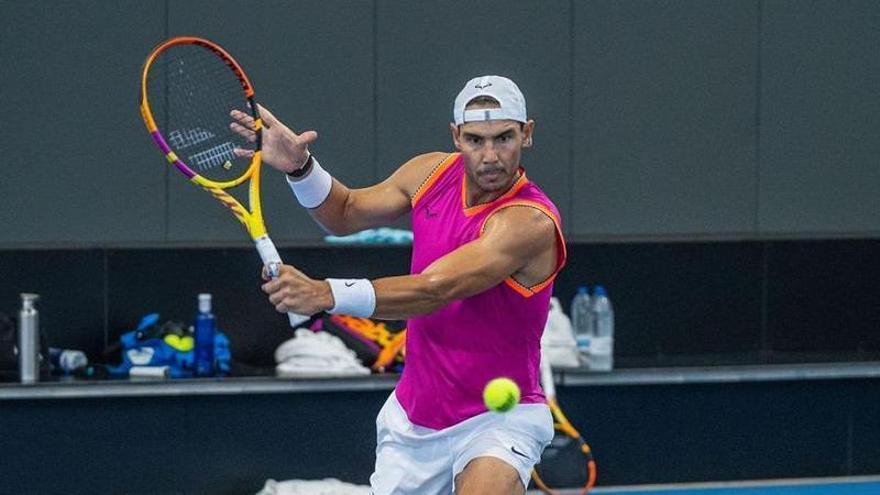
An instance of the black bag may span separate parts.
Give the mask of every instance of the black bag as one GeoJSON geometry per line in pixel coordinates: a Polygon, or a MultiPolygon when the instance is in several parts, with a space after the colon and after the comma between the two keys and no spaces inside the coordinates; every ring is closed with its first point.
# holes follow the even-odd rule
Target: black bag
{"type": "Polygon", "coordinates": [[[382,321],[339,314],[325,315],[313,325],[313,329],[327,332],[339,338],[349,349],[353,350],[360,361],[375,372],[401,372],[405,357],[405,321],[382,321]]]}
{"type": "Polygon", "coordinates": [[[0,313],[0,381],[14,381],[18,379],[17,331],[15,321],[4,313],[0,313]]]}

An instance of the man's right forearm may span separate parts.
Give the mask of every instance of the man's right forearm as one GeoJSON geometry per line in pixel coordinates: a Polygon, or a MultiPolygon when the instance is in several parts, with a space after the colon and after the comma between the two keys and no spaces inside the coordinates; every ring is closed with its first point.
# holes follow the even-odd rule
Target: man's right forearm
{"type": "Polygon", "coordinates": [[[304,174],[288,174],[288,181],[298,202],[304,207],[308,208],[309,213],[316,222],[328,233],[335,235],[346,235],[364,229],[348,214],[351,191],[343,184],[329,175],[314,158],[310,157],[306,165],[310,169],[304,174]]]}
{"type": "MultiPolygon", "coordinates": [[[[336,235],[347,235],[367,229],[391,224],[403,215],[411,211],[411,187],[400,184],[403,180],[398,172],[382,182],[365,188],[351,189],[328,174],[312,156],[306,166],[310,168],[297,176],[288,175],[288,181],[299,203],[308,209],[309,213],[326,232],[336,235]]],[[[413,183],[420,183],[425,179],[420,174],[408,180],[413,183]]]]}
{"type": "Polygon", "coordinates": [[[324,231],[330,234],[338,236],[348,235],[362,230],[367,227],[361,227],[357,225],[355,219],[350,215],[349,202],[351,195],[351,190],[334,178],[330,193],[327,198],[320,206],[308,210],[309,214],[324,231]]]}

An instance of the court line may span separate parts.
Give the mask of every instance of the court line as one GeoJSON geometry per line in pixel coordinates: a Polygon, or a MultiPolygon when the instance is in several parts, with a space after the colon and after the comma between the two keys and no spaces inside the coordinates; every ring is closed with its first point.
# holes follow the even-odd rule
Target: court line
{"type": "Polygon", "coordinates": [[[876,482],[880,483],[880,475],[868,475],[864,476],[838,477],[803,478],[756,480],[667,484],[654,484],[600,487],[595,488],[589,492],[598,494],[607,493],[623,493],[645,491],[652,491],[659,492],[681,490],[696,490],[738,488],[754,488],[790,486],[794,487],[801,486],[818,486],[838,484],[852,484],[876,482]]]}

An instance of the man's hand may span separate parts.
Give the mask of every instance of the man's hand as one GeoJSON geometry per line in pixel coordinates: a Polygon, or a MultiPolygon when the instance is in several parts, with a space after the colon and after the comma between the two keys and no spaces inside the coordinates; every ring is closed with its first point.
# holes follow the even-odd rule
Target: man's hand
{"type": "MultiPolygon", "coordinates": [[[[314,131],[306,131],[299,135],[276,119],[274,115],[261,105],[257,105],[258,111],[263,120],[262,141],[262,160],[274,168],[286,173],[290,173],[302,167],[308,158],[308,145],[316,140],[319,135],[314,131]]],[[[238,110],[231,110],[230,115],[233,120],[230,124],[230,129],[252,143],[257,139],[254,130],[254,119],[248,114],[238,110]]],[[[253,157],[254,151],[241,148],[235,148],[234,153],[240,157],[253,157]]]]}
{"type": "Polygon", "coordinates": [[[262,285],[262,290],[269,295],[269,300],[278,312],[283,313],[292,312],[304,315],[311,315],[331,308],[335,305],[329,283],[323,280],[317,280],[311,279],[294,267],[287,265],[281,265],[279,277],[275,279],[269,279],[264,269],[263,279],[268,281],[262,285]]]}

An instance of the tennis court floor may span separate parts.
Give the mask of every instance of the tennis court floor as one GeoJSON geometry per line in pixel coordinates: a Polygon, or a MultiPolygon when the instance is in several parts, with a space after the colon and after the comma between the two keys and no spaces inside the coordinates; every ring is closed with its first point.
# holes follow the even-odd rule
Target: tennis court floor
{"type": "MultiPolygon", "coordinates": [[[[595,488],[589,493],[599,495],[760,495],[880,495],[880,475],[869,477],[828,478],[737,482],[661,485],[647,485],[624,487],[595,488]]],[[[559,495],[574,495],[580,492],[574,490],[561,490],[559,495]]],[[[536,491],[530,491],[529,495],[541,493],[536,491]]]]}

